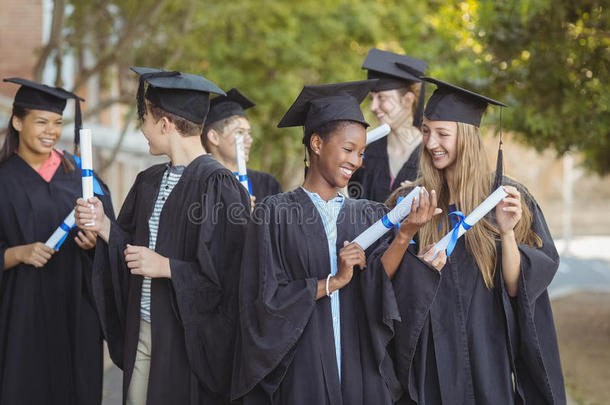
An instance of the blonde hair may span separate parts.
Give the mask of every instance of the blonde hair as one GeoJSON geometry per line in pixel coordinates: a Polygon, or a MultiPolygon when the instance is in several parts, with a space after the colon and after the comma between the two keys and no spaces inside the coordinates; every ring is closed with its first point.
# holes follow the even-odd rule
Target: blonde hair
{"type": "MultiPolygon", "coordinates": [[[[454,203],[466,216],[471,212],[490,194],[494,177],[489,166],[478,127],[457,122],[457,155],[455,164],[454,189],[457,193],[454,203]]],[[[419,245],[420,255],[425,247],[438,241],[450,230],[450,221],[446,220],[441,225],[441,221],[449,211],[450,190],[443,172],[435,168],[429,153],[421,153],[418,179],[411,185],[398,190],[389,197],[388,202],[396,201],[397,195],[416,185],[423,185],[428,190],[437,190],[438,206],[443,209],[444,215],[437,215],[419,230],[419,245]]],[[[480,270],[487,288],[493,289],[497,256],[496,244],[499,240],[498,227],[485,216],[464,235],[467,250],[474,258],[480,270]]],[[[533,247],[542,247],[542,241],[531,229],[533,217],[526,200],[522,199],[522,216],[514,230],[517,243],[526,244],[533,247]]]]}

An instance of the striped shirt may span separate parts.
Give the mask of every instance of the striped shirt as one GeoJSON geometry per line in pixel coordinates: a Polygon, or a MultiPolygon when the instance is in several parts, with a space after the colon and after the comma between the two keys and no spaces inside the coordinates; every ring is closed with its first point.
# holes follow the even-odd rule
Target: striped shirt
{"type": "MultiPolygon", "coordinates": [[[[159,190],[152,214],[149,220],[149,249],[155,250],[158,232],[159,220],[164,205],[171,192],[180,179],[185,168],[184,166],[170,166],[168,163],[168,167],[163,175],[159,190]]],[[[151,314],[150,310],[151,302],[151,279],[148,277],[144,277],[141,294],[141,318],[147,322],[151,323],[151,314]]]]}
{"type": "MultiPolygon", "coordinates": [[[[317,193],[312,193],[303,188],[314,204],[318,211],[322,219],[328,243],[330,266],[330,272],[333,276],[337,273],[338,267],[337,251],[336,247],[337,239],[337,219],[343,203],[344,198],[340,193],[336,197],[328,201],[324,201],[317,193]]],[[[332,294],[330,300],[331,306],[332,320],[336,357],[339,375],[339,380],[341,380],[341,334],[339,289],[332,294]]]]}

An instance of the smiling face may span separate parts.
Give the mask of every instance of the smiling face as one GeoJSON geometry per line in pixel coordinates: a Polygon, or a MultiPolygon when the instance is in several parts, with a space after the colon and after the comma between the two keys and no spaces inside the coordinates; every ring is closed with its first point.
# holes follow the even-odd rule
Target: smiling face
{"type": "Polygon", "coordinates": [[[414,94],[408,91],[402,91],[398,89],[375,92],[371,92],[369,96],[371,102],[370,106],[370,110],[374,113],[378,120],[380,125],[386,123],[391,126],[404,120],[407,116],[411,116],[412,105],[414,101],[414,94]]]}
{"type": "Polygon", "coordinates": [[[48,156],[59,139],[61,134],[63,123],[61,115],[53,112],[41,110],[30,110],[22,119],[14,116],[12,122],[13,126],[19,133],[19,142],[18,151],[21,155],[30,154],[48,156]]]}
{"type": "Polygon", "coordinates": [[[422,126],[423,144],[425,146],[426,152],[430,155],[432,162],[436,169],[441,170],[454,167],[457,159],[458,147],[457,148],[458,131],[456,122],[448,121],[431,121],[424,117],[422,126]]]}
{"type": "MultiPolygon", "coordinates": [[[[318,157],[315,161],[318,170],[327,183],[336,188],[341,188],[346,186],[354,172],[362,165],[363,157],[366,145],[366,132],[363,125],[355,122],[346,122],[348,123],[342,124],[323,139],[316,134],[313,134],[310,142],[312,154],[318,157]]],[[[312,165],[315,163],[312,158],[312,165]]]]}

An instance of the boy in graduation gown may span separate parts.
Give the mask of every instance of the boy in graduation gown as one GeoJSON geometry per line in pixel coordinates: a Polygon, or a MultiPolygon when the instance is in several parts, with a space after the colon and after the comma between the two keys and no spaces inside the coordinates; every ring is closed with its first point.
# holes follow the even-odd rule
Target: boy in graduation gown
{"type": "Polygon", "coordinates": [[[388,135],[368,145],[363,165],[353,176],[348,187],[350,196],[384,202],[392,191],[400,187],[402,182],[416,180],[422,147],[420,129],[425,98],[424,87],[419,77],[424,74],[428,64],[422,60],[408,56],[373,48],[369,52],[362,66],[367,72],[368,79],[377,79],[377,85],[370,91],[371,111],[377,118],[380,125],[387,124],[392,128],[388,135]]]}
{"type": "MultiPolygon", "coordinates": [[[[40,404],[59,405],[100,404],[102,399],[103,354],[102,331],[92,300],[91,268],[96,236],[91,232],[74,228],[67,233],[64,240],[51,248],[44,243],[71,212],[75,201],[82,192],[82,179],[78,157],[54,148],[62,133],[62,115],[68,99],[75,99],[75,150],[80,128],[80,97],[64,90],[17,77],[3,80],[20,85],[15,97],[7,134],[0,155],[0,405],[40,404]]],[[[94,177],[95,192],[103,201],[109,217],[113,217],[110,195],[106,187],[94,177]]]]}
{"type": "Polygon", "coordinates": [[[347,199],[338,193],[361,163],[366,141],[366,124],[359,105],[375,82],[362,81],[316,86],[306,86],[280,123],[279,127],[305,126],[303,142],[309,153],[311,161],[303,186],[292,191],[269,197],[255,206],[248,232],[240,281],[240,319],[232,393],[234,399],[242,398],[244,404],[351,404],[390,404],[401,395],[386,348],[393,334],[393,323],[398,317],[394,294],[389,280],[383,271],[368,272],[365,253],[359,245],[349,242],[387,212],[383,205],[365,200],[347,199]]]}
{"type": "MultiPolygon", "coordinates": [[[[225,96],[217,96],[210,101],[210,110],[204,128],[202,139],[205,148],[221,163],[237,175],[237,169],[235,143],[235,136],[243,136],[246,161],[252,144],[251,129],[245,110],[255,106],[255,104],[236,89],[232,88],[225,96]]],[[[281,193],[281,187],[277,180],[270,174],[248,168],[247,175],[253,202],[257,199],[261,201],[267,196],[281,193]]]]}
{"type": "Polygon", "coordinates": [[[383,245],[373,256],[381,255],[381,260],[371,262],[382,266],[392,278],[403,322],[396,323],[396,337],[394,341],[396,369],[405,392],[401,404],[565,404],[566,398],[554,324],[547,289],[559,266],[559,258],[539,205],[524,186],[502,175],[501,149],[495,174],[489,167],[479,131],[481,117],[488,104],[505,106],[499,102],[436,79],[422,78],[438,86],[426,105],[422,127],[424,150],[421,162],[421,177],[415,183],[438,191],[438,206],[445,212],[451,212],[449,218],[434,217],[419,230],[416,243],[405,252],[409,242],[401,244],[395,239],[386,251],[383,245]],[[460,214],[468,215],[501,184],[508,195],[489,214],[471,227],[466,233],[447,249],[448,262],[436,262],[428,247],[458,225],[460,214]],[[423,253],[423,261],[416,256],[423,253]]]}
{"type": "Polygon", "coordinates": [[[102,237],[96,248],[94,271],[96,300],[108,340],[112,358],[124,371],[124,402],[131,404],[227,404],[233,352],[237,275],[245,229],[250,210],[248,193],[230,172],[204,151],[200,137],[208,109],[210,93],[223,94],[222,90],[202,76],[144,68],[132,68],[140,77],[138,108],[144,136],[148,139],[151,155],[168,155],[170,162],[154,166],[140,173],[126,199],[116,223],[103,216],[100,201],[78,201],[77,220],[83,224],[95,220],[94,230],[102,237]]]}

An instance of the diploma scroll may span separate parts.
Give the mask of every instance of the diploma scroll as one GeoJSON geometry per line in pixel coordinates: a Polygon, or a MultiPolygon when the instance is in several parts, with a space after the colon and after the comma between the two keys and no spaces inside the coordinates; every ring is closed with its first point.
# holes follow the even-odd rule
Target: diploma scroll
{"type": "Polygon", "coordinates": [[[45,243],[45,245],[57,251],[63,243],[71,229],[75,226],[74,210],[72,210],[68,216],[64,220],[61,225],[57,228],[51,236],[45,243]]]}
{"type": "Polygon", "coordinates": [[[435,255],[443,250],[447,250],[447,256],[450,256],[456,243],[458,238],[465,234],[468,229],[473,226],[488,213],[508,195],[504,190],[503,186],[500,186],[467,216],[463,219],[449,232],[439,241],[434,245],[435,255]]]}
{"type": "MultiPolygon", "coordinates": [[[[94,182],[92,160],[92,134],[91,129],[80,129],[80,144],[81,162],[82,184],[82,198],[86,201],[94,196],[94,182]]],[[[85,224],[90,226],[96,224],[93,220],[91,223],[85,224]]]]}
{"type": "Polygon", "coordinates": [[[80,145],[81,161],[82,183],[82,197],[86,200],[94,196],[93,176],[92,157],[92,135],[90,129],[80,129],[80,145]]]}
{"type": "Polygon", "coordinates": [[[247,170],[245,156],[243,140],[243,136],[235,136],[236,161],[238,170],[237,177],[240,182],[248,191],[251,196],[252,194],[250,183],[247,176],[247,170]]]}
{"type": "Polygon", "coordinates": [[[417,186],[395,206],[392,210],[362,233],[353,241],[359,245],[365,250],[396,225],[400,223],[403,219],[409,215],[413,201],[419,194],[421,187],[417,186]]]}
{"type": "Polygon", "coordinates": [[[368,145],[375,141],[384,137],[388,135],[391,131],[391,130],[390,126],[386,123],[367,132],[366,137],[366,144],[368,145]]]}

